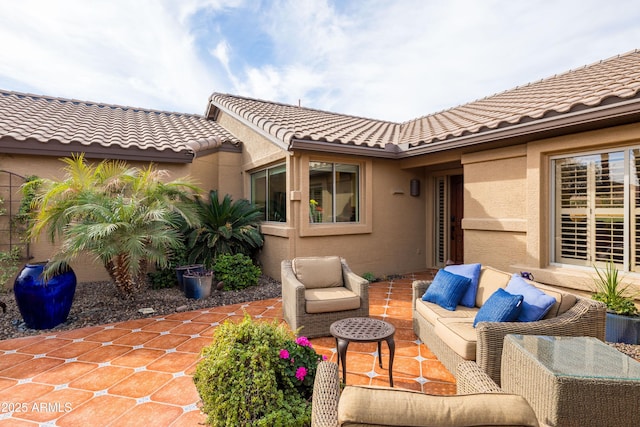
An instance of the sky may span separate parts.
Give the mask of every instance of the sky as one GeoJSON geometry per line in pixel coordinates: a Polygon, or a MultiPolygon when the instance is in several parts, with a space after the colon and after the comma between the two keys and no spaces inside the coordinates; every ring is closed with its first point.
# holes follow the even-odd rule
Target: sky
{"type": "Polygon", "coordinates": [[[209,96],[215,91],[364,117],[401,122],[431,114],[640,48],[640,2],[633,0],[275,0],[0,0],[0,90],[20,92],[158,110],[204,114],[209,96]]]}

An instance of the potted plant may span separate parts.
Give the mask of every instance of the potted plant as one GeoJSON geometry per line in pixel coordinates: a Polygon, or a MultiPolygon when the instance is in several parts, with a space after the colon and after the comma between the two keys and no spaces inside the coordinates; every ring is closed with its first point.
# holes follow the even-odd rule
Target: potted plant
{"type": "Polygon", "coordinates": [[[213,276],[213,272],[209,270],[195,270],[184,273],[183,277],[184,293],[187,298],[198,299],[209,298],[211,291],[213,276]]]}
{"type": "Polygon", "coordinates": [[[623,283],[623,277],[620,276],[617,268],[613,260],[609,260],[603,269],[599,269],[594,266],[597,275],[594,279],[595,288],[595,292],[592,297],[596,300],[605,303],[607,307],[606,323],[605,330],[605,340],[608,342],[634,344],[640,344],[640,317],[633,298],[629,294],[629,285],[623,283]]]}
{"type": "Polygon", "coordinates": [[[244,319],[237,323],[227,321],[216,328],[211,345],[203,349],[201,361],[197,365],[193,380],[203,403],[202,410],[207,416],[207,424],[217,426],[309,426],[311,419],[311,396],[317,365],[323,358],[316,353],[311,344],[305,337],[296,338],[290,330],[276,320],[272,322],[255,322],[245,313],[244,319]]]}
{"type": "Polygon", "coordinates": [[[179,288],[184,291],[185,287],[184,286],[184,274],[200,273],[204,272],[204,264],[191,264],[189,265],[180,265],[175,268],[176,276],[179,288]]]}

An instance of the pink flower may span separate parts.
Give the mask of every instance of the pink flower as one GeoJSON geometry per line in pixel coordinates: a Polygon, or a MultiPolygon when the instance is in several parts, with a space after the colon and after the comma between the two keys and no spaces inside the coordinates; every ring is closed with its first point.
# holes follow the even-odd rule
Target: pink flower
{"type": "Polygon", "coordinates": [[[296,343],[301,346],[306,347],[312,348],[312,345],[308,338],[301,336],[296,339],[296,343]]]}
{"type": "Polygon", "coordinates": [[[281,349],[280,352],[279,357],[282,359],[288,359],[289,357],[289,352],[285,349],[281,349]]]}
{"type": "Polygon", "coordinates": [[[296,371],[295,376],[298,380],[302,382],[304,379],[307,373],[307,369],[304,367],[299,367],[296,371]]]}
{"type": "Polygon", "coordinates": [[[326,355],[322,355],[322,360],[325,361],[327,360],[327,356],[326,355]]]}

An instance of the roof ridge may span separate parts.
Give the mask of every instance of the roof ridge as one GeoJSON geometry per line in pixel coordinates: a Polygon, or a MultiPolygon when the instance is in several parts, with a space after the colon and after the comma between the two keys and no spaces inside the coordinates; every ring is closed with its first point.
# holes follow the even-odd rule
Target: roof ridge
{"type": "Polygon", "coordinates": [[[153,114],[173,115],[189,117],[204,118],[204,116],[199,114],[160,110],[154,109],[113,104],[90,101],[80,100],[73,98],[67,98],[22,92],[0,89],[0,96],[10,96],[14,95],[20,97],[27,97],[36,100],[42,100],[50,102],[57,101],[64,103],[82,104],[88,107],[119,109],[126,111],[130,110],[134,112],[139,112],[153,114]]]}
{"type": "Polygon", "coordinates": [[[209,97],[210,102],[214,96],[224,96],[269,104],[285,107],[299,108],[304,110],[329,114],[338,116],[355,118],[356,119],[367,120],[388,123],[394,125],[399,125],[402,123],[387,120],[342,113],[314,108],[295,105],[282,102],[273,101],[257,98],[232,94],[228,93],[215,92],[209,97]]]}

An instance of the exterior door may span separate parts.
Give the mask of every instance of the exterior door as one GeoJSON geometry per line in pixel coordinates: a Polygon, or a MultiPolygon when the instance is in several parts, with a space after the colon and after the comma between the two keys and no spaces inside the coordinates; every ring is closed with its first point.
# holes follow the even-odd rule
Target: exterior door
{"type": "Polygon", "coordinates": [[[464,261],[464,243],[463,230],[461,224],[463,216],[463,208],[464,190],[463,175],[450,176],[449,183],[449,198],[450,204],[449,208],[450,218],[450,244],[449,259],[456,264],[462,264],[464,261]]]}

